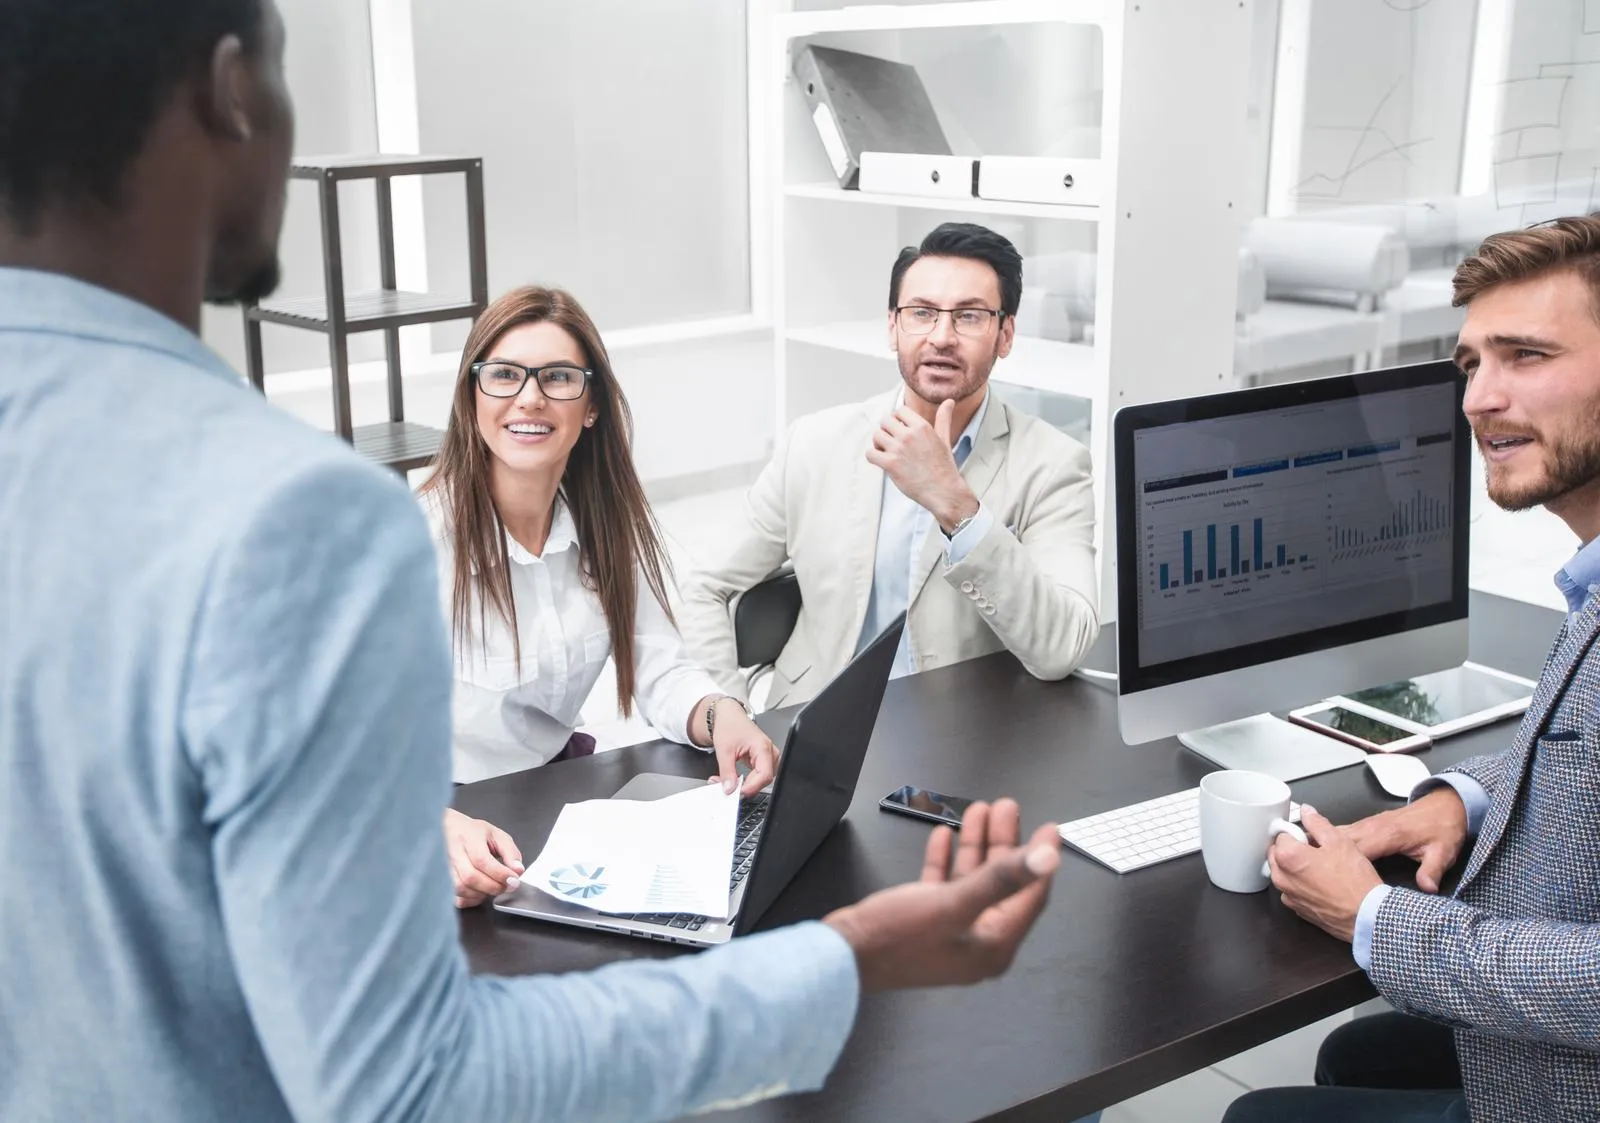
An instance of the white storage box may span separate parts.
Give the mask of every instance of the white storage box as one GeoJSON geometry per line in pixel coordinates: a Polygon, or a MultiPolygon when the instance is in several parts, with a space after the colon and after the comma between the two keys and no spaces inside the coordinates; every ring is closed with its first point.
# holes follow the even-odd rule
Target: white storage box
{"type": "Polygon", "coordinates": [[[1075,205],[1098,205],[1100,201],[1101,163],[1098,159],[1042,157],[987,156],[978,161],[977,195],[984,199],[1075,205]]]}
{"type": "Polygon", "coordinates": [[[858,189],[868,192],[966,199],[973,197],[976,161],[970,157],[913,153],[867,152],[861,153],[858,189]]]}

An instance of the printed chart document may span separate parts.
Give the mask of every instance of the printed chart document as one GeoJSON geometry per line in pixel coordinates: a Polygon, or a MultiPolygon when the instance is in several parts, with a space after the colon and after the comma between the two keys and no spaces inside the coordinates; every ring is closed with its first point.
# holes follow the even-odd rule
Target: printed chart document
{"type": "Polygon", "coordinates": [[[565,805],[542,851],[519,880],[560,901],[608,913],[683,912],[726,920],[739,806],[739,792],[724,793],[719,784],[708,785],[654,801],[603,799],[565,805]]]}

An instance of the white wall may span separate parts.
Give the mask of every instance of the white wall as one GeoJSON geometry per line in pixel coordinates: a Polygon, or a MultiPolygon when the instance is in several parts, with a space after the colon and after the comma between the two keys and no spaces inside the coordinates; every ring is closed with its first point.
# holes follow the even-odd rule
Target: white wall
{"type": "MultiPolygon", "coordinates": [[[[377,144],[367,0],[277,0],[287,28],[286,71],[297,114],[295,153],[326,154],[376,151],[377,144]]],[[[291,182],[281,250],[284,279],[278,295],[291,298],[320,295],[323,291],[319,210],[314,186],[307,182],[291,182]]],[[[348,184],[341,188],[341,220],[347,290],[378,286],[375,206],[370,185],[348,184]]],[[[326,366],[329,360],[325,335],[269,325],[264,330],[264,358],[269,373],[326,366]]],[[[242,318],[238,308],[206,308],[202,336],[241,371],[244,367],[242,318]]],[[[381,355],[380,337],[355,337],[351,357],[359,359],[381,355]]]]}
{"type": "MultiPolygon", "coordinates": [[[[734,0],[587,0],[579,5],[551,0],[416,0],[412,11],[421,149],[484,157],[491,294],[531,281],[557,284],[574,292],[604,330],[738,314],[749,310],[744,6],[734,0]]],[[[442,177],[425,185],[430,288],[465,292],[464,218],[460,182],[442,177]]],[[[436,351],[460,346],[465,327],[445,326],[434,332],[436,351]]]]}
{"type": "Polygon", "coordinates": [[[1247,163],[1245,168],[1240,204],[1236,209],[1241,224],[1267,212],[1267,185],[1271,145],[1274,81],[1276,76],[1278,31],[1280,0],[1257,0],[1252,9],[1252,24],[1246,132],[1247,163]]]}

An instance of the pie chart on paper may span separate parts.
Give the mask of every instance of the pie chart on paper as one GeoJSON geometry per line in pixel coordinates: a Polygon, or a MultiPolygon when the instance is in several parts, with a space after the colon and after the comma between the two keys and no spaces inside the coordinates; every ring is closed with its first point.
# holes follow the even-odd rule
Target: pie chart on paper
{"type": "Polygon", "coordinates": [[[576,901],[587,901],[603,895],[609,887],[604,878],[605,866],[574,864],[552,872],[549,877],[549,884],[555,893],[576,901]]]}

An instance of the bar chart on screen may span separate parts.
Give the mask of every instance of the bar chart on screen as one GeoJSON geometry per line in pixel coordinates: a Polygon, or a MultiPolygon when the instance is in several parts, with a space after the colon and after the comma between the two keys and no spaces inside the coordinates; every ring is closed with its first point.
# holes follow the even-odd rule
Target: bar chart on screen
{"type": "Polygon", "coordinates": [[[1260,607],[1304,597],[1347,592],[1391,578],[1397,566],[1416,574],[1449,570],[1452,539],[1450,481],[1446,456],[1429,448],[1357,445],[1335,454],[1311,451],[1263,463],[1226,465],[1151,482],[1140,498],[1145,547],[1141,612],[1148,626],[1177,624],[1225,609],[1260,607]],[[1381,461],[1388,472],[1373,471],[1381,461]]]}
{"type": "Polygon", "coordinates": [[[1370,556],[1392,554],[1436,542],[1447,542],[1452,530],[1448,501],[1418,489],[1407,499],[1365,512],[1346,511],[1330,528],[1329,543],[1332,549],[1330,560],[1334,562],[1351,561],[1370,556]]]}
{"type": "MultiPolygon", "coordinates": [[[[1159,561],[1156,582],[1159,591],[1183,585],[1193,585],[1288,570],[1294,567],[1315,567],[1321,543],[1293,545],[1267,534],[1264,517],[1253,517],[1246,522],[1208,523],[1202,528],[1186,528],[1180,531],[1182,561],[1175,568],[1167,561],[1159,561]]],[[[1302,531],[1294,537],[1303,538],[1307,535],[1302,531]]]]}

